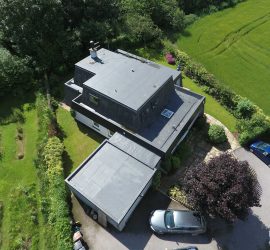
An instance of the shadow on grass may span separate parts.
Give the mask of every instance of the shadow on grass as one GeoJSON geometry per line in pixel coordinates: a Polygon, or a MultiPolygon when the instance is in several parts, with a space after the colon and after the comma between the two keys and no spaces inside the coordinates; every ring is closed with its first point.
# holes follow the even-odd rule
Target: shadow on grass
{"type": "Polygon", "coordinates": [[[34,103],[35,101],[35,94],[33,93],[27,93],[29,94],[25,94],[19,97],[15,96],[7,96],[1,97],[0,114],[0,120],[4,120],[8,118],[13,112],[13,109],[18,108],[18,109],[22,109],[22,105],[26,103],[34,103]]]}
{"type": "Polygon", "coordinates": [[[63,162],[64,176],[65,178],[70,174],[73,167],[74,162],[72,160],[70,156],[66,150],[64,150],[63,155],[63,162]]]}
{"type": "Polygon", "coordinates": [[[97,132],[83,124],[77,121],[76,122],[78,127],[80,131],[84,134],[85,134],[90,137],[94,140],[99,143],[101,143],[106,139],[105,137],[101,135],[97,132]]]}

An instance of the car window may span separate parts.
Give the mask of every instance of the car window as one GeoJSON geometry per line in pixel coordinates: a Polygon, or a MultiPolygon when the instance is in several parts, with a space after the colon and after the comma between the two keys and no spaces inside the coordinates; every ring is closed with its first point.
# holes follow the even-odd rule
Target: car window
{"type": "Polygon", "coordinates": [[[165,216],[165,223],[167,228],[171,229],[175,228],[174,218],[173,216],[173,212],[171,211],[166,211],[165,216]]]}

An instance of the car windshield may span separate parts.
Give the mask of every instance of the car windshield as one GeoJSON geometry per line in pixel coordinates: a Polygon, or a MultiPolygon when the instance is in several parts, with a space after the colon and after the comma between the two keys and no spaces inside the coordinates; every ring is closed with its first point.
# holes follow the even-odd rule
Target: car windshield
{"type": "Polygon", "coordinates": [[[171,211],[166,211],[165,216],[165,224],[167,228],[174,228],[175,226],[173,212],[171,211]]]}
{"type": "Polygon", "coordinates": [[[256,146],[259,148],[265,151],[269,148],[270,145],[266,143],[262,142],[261,142],[256,146]]]}

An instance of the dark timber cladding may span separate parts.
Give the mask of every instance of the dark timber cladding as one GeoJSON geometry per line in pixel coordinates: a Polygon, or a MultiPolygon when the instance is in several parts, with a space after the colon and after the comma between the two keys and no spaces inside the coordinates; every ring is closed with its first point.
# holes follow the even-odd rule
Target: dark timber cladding
{"type": "Polygon", "coordinates": [[[117,227],[122,223],[126,222],[129,212],[137,201],[143,191],[150,182],[160,161],[160,157],[134,142],[119,134],[115,133],[111,139],[103,142],[100,147],[81,164],[66,180],[66,182],[76,195],[88,205],[95,208],[95,210],[100,210],[106,214],[108,221],[117,227]]]}
{"type": "Polygon", "coordinates": [[[156,116],[162,111],[162,107],[167,103],[171,95],[174,91],[174,86],[175,80],[181,76],[180,72],[171,69],[137,57],[123,52],[119,53],[112,52],[105,49],[101,49],[97,52],[99,58],[95,59],[88,57],[82,60],[75,65],[75,83],[79,85],[83,85],[83,93],[81,100],[84,104],[94,109],[101,114],[124,125],[127,128],[135,131],[141,128],[149,125],[154,121],[156,116]],[[89,70],[89,74],[85,73],[89,70]]]}

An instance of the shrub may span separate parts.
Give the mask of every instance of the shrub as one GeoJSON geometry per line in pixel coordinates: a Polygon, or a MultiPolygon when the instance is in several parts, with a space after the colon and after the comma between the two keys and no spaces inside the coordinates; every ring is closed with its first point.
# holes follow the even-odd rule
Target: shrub
{"type": "Polygon", "coordinates": [[[168,173],[170,173],[172,169],[172,164],[171,159],[172,158],[168,157],[162,162],[161,167],[168,173]]]}
{"type": "Polygon", "coordinates": [[[187,26],[193,23],[198,20],[198,16],[194,14],[189,14],[185,16],[184,21],[185,26],[187,26]]]}
{"type": "Polygon", "coordinates": [[[181,161],[180,161],[179,157],[173,156],[172,155],[171,160],[172,169],[175,170],[179,169],[181,165],[181,161]]]}
{"type": "Polygon", "coordinates": [[[239,120],[236,125],[237,128],[240,134],[239,137],[239,142],[242,146],[246,146],[256,139],[266,134],[270,131],[270,123],[269,118],[264,115],[260,113],[255,113],[250,120],[244,119],[239,120]]]}
{"type": "Polygon", "coordinates": [[[160,187],[161,179],[161,172],[159,171],[157,171],[154,176],[152,184],[152,186],[154,189],[158,189],[160,187]]]}
{"type": "Polygon", "coordinates": [[[191,207],[188,203],[186,193],[182,190],[180,186],[174,185],[176,186],[171,187],[168,191],[168,195],[172,198],[179,202],[183,205],[189,208],[191,208],[191,207]]]}
{"type": "Polygon", "coordinates": [[[23,113],[20,109],[17,108],[13,109],[13,113],[14,121],[21,123],[24,123],[25,119],[25,118],[23,113]]]}
{"type": "Polygon", "coordinates": [[[238,118],[245,119],[250,119],[252,115],[253,115],[256,110],[256,108],[254,104],[249,100],[246,98],[242,98],[238,103],[236,109],[236,115],[238,118]]]}
{"type": "Polygon", "coordinates": [[[24,155],[23,153],[18,153],[17,156],[18,159],[23,159],[24,155]]]}
{"type": "Polygon", "coordinates": [[[215,144],[219,144],[223,143],[227,141],[227,139],[224,128],[222,126],[218,125],[210,125],[208,132],[208,136],[210,141],[215,144]]]}

